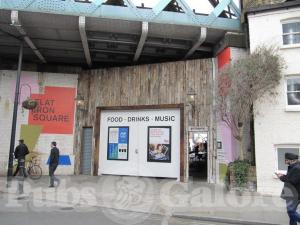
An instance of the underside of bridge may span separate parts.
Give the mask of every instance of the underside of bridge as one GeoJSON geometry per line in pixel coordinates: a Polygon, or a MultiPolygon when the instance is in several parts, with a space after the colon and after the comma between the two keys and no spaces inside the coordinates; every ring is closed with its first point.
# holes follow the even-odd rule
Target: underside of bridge
{"type": "Polygon", "coordinates": [[[142,5],[137,7],[129,0],[110,0],[106,1],[100,0],[89,1],[84,0],[3,0],[0,3],[0,61],[16,61],[18,56],[20,40],[24,40],[25,45],[23,58],[25,62],[43,64],[64,64],[98,68],[96,67],[130,65],[198,58],[207,58],[215,55],[226,35],[234,35],[239,36],[242,32],[240,21],[240,9],[230,0],[209,0],[214,10],[208,14],[201,14],[190,8],[184,0],[160,0],[154,8],[147,8],[142,5]]]}

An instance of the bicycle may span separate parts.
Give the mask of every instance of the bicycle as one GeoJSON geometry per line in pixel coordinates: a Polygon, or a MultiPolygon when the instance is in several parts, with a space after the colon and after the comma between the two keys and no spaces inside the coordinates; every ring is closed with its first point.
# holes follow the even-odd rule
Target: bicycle
{"type": "MultiPolygon", "coordinates": [[[[26,171],[31,179],[36,180],[40,178],[41,178],[42,174],[42,169],[40,165],[39,160],[37,156],[33,156],[29,161],[27,161],[28,164],[26,168],[26,171]]],[[[15,159],[14,171],[16,170],[17,166],[17,159],[15,159]]]]}

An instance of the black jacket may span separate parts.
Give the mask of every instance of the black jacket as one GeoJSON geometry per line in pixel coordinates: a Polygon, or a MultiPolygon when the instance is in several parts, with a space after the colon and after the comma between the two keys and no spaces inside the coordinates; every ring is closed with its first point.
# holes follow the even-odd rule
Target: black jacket
{"type": "Polygon", "coordinates": [[[289,166],[288,165],[288,169],[287,174],[280,177],[280,180],[284,182],[284,186],[281,194],[281,198],[285,199],[289,199],[291,198],[295,199],[300,199],[300,162],[296,162],[296,163],[289,166]]]}
{"type": "Polygon", "coordinates": [[[19,144],[16,148],[14,152],[14,157],[17,159],[25,159],[25,156],[30,153],[29,152],[29,151],[26,145],[24,144],[19,144]]]}
{"type": "Polygon", "coordinates": [[[57,147],[53,147],[51,150],[50,157],[49,166],[57,166],[59,162],[59,149],[57,147]]]}

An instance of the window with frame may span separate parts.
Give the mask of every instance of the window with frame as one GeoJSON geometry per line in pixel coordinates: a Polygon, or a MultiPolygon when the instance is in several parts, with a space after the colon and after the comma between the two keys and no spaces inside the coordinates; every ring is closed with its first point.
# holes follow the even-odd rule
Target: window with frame
{"type": "Polygon", "coordinates": [[[293,153],[299,155],[300,147],[300,146],[292,145],[290,146],[279,146],[276,148],[277,152],[277,171],[287,171],[287,165],[285,163],[285,153],[293,153]]]}
{"type": "Polygon", "coordinates": [[[300,76],[295,76],[291,77],[287,77],[286,79],[286,83],[287,87],[286,86],[287,94],[287,105],[290,106],[299,106],[300,104],[300,76]]]}
{"type": "Polygon", "coordinates": [[[283,36],[283,45],[289,45],[296,44],[300,44],[300,19],[299,21],[287,22],[286,22],[282,24],[283,36]]]}

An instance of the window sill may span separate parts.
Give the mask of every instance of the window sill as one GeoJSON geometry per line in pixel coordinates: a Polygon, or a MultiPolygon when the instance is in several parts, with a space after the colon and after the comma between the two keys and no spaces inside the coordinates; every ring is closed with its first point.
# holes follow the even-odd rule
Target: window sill
{"type": "Polygon", "coordinates": [[[299,105],[295,106],[286,106],[285,111],[288,112],[300,112],[300,105],[298,106],[299,105]]]}
{"type": "Polygon", "coordinates": [[[300,43],[298,44],[293,44],[283,45],[279,48],[283,50],[286,49],[300,48],[300,43]]]}

